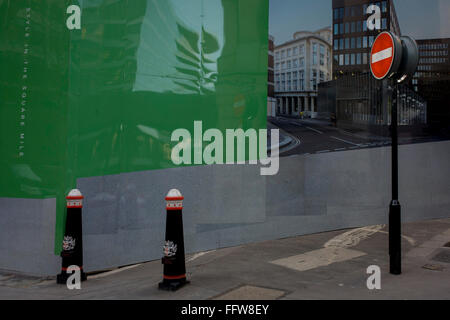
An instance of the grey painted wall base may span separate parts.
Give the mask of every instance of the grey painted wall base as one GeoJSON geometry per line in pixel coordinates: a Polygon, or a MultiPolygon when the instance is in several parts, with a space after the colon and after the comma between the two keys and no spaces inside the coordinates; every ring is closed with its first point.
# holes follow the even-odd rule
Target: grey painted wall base
{"type": "MultiPolygon", "coordinates": [[[[78,186],[85,196],[83,215],[84,259],[86,272],[161,258],[165,227],[165,196],[169,189],[178,188],[185,197],[183,214],[186,252],[193,252],[297,235],[383,223],[387,223],[390,194],[390,148],[378,148],[316,155],[296,156],[280,159],[280,173],[271,177],[260,177],[258,166],[204,166],[132,173],[79,179],[78,186]]],[[[36,274],[53,275],[59,271],[59,258],[51,255],[54,235],[54,200],[0,199],[1,208],[0,223],[0,269],[9,269],[36,274]],[[39,201],[32,213],[28,211],[30,201],[39,201]],[[33,241],[30,249],[28,235],[38,239],[42,246],[33,241]],[[6,242],[14,235],[15,242],[6,242]]],[[[400,146],[400,198],[404,222],[450,217],[450,142],[432,143],[400,146]]]]}
{"type": "Polygon", "coordinates": [[[55,215],[56,205],[56,199],[22,199],[0,198],[0,269],[39,276],[56,275],[56,273],[61,267],[60,258],[54,255],[55,215]]]}

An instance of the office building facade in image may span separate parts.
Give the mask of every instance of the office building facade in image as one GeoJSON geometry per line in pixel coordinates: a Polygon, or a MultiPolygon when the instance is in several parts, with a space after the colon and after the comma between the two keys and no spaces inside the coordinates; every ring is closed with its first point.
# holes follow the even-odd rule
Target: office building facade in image
{"type": "Polygon", "coordinates": [[[365,0],[332,0],[333,34],[333,78],[336,79],[341,76],[359,73],[370,72],[369,61],[370,48],[378,34],[383,31],[389,31],[399,36],[401,33],[394,5],[392,0],[375,1],[365,0]],[[369,30],[367,22],[372,13],[366,13],[371,4],[378,6],[381,14],[380,29],[369,30]]]}
{"type": "Polygon", "coordinates": [[[419,65],[412,81],[413,88],[418,93],[427,101],[428,111],[427,113],[428,123],[431,128],[437,129],[450,127],[450,58],[449,54],[450,38],[432,39],[417,40],[419,51],[419,65]]]}
{"type": "Polygon", "coordinates": [[[299,117],[301,113],[305,116],[315,117],[317,114],[317,89],[319,83],[331,80],[332,74],[332,53],[331,46],[332,40],[331,29],[327,27],[314,32],[304,31],[300,31],[295,33],[292,40],[275,47],[275,94],[277,102],[277,115],[282,115],[299,117]]]}
{"type": "Polygon", "coordinates": [[[268,91],[267,96],[268,94],[267,107],[267,116],[270,117],[275,117],[276,115],[276,108],[275,89],[274,76],[275,78],[274,71],[274,37],[269,35],[268,63],[268,91]]]}

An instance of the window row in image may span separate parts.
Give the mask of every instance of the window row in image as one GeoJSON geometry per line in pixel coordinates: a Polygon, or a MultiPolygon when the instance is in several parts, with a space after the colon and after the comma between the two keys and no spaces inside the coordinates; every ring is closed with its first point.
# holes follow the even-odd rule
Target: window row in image
{"type": "Polygon", "coordinates": [[[367,65],[368,63],[368,58],[369,54],[365,52],[361,53],[343,54],[333,56],[336,63],[340,66],[357,65],[367,65]]]}
{"type": "Polygon", "coordinates": [[[380,2],[375,2],[371,4],[366,4],[361,5],[349,6],[339,8],[335,8],[333,11],[333,19],[336,20],[340,20],[346,18],[356,17],[360,16],[364,16],[368,14],[367,11],[368,6],[372,5],[372,4],[378,6],[381,10],[381,12],[387,12],[387,1],[378,1],[380,2]]]}
{"type": "MultiPolygon", "coordinates": [[[[363,20],[365,21],[357,21],[341,23],[335,23],[334,26],[334,35],[341,35],[354,33],[367,32],[368,30],[367,21],[363,20]]],[[[383,30],[387,30],[387,18],[382,18],[381,21],[381,29],[383,30]]]]}
{"type": "Polygon", "coordinates": [[[346,50],[351,49],[370,48],[372,45],[374,41],[375,37],[373,36],[366,36],[362,37],[356,37],[348,38],[334,39],[334,43],[333,48],[335,50],[346,50]]]}
{"type": "MultiPolygon", "coordinates": [[[[292,91],[307,91],[307,88],[305,86],[305,74],[304,70],[300,70],[302,71],[289,73],[276,74],[275,79],[275,91],[279,92],[292,91]]],[[[316,91],[318,83],[320,83],[329,80],[330,75],[320,70],[312,69],[311,72],[311,90],[316,91]]]]}

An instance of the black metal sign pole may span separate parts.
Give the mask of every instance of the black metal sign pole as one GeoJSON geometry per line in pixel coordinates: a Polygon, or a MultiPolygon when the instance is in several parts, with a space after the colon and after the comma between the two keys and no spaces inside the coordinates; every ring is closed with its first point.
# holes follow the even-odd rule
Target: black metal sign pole
{"type": "Polygon", "coordinates": [[[401,207],[399,202],[398,164],[398,102],[399,98],[398,85],[407,79],[410,79],[416,72],[419,60],[419,52],[417,44],[411,37],[405,36],[400,38],[393,33],[384,31],[379,34],[372,45],[370,63],[371,72],[374,77],[379,80],[385,80],[388,75],[390,80],[386,96],[391,98],[391,126],[392,148],[392,200],[389,207],[389,244],[390,266],[390,273],[396,275],[401,275],[401,207]],[[378,63],[384,61],[381,65],[378,63]]]}
{"type": "Polygon", "coordinates": [[[397,114],[398,96],[398,91],[395,85],[395,79],[391,84],[392,92],[391,117],[392,154],[392,199],[389,210],[389,244],[390,266],[390,273],[396,275],[401,275],[401,207],[399,202],[398,189],[398,118],[397,114]]]}

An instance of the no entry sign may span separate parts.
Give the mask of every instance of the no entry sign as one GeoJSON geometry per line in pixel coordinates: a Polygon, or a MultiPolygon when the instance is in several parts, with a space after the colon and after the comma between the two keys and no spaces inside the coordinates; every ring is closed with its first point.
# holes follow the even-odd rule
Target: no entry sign
{"type": "Polygon", "coordinates": [[[401,56],[401,52],[396,51],[401,51],[401,47],[399,48],[398,42],[399,40],[389,32],[381,32],[378,36],[374,42],[371,50],[370,59],[370,66],[372,74],[376,79],[381,80],[385,78],[392,73],[395,72],[398,67],[399,63],[399,56],[401,56]]]}

